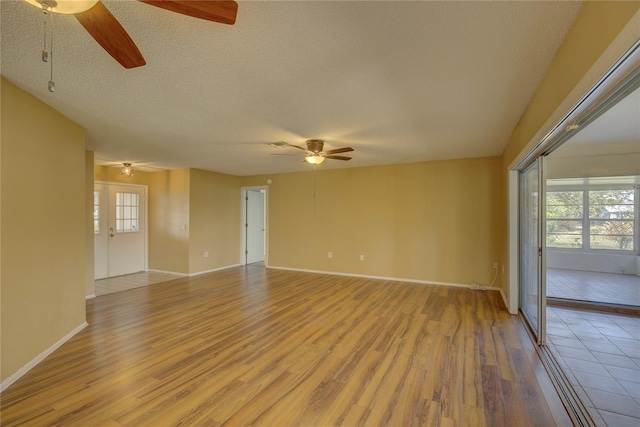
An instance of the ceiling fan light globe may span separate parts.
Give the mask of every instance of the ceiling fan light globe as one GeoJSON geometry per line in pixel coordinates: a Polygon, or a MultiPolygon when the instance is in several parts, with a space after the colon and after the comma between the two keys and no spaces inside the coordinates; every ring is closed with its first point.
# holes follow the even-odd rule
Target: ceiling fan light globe
{"type": "Polygon", "coordinates": [[[132,177],[135,173],[135,172],[130,163],[123,163],[123,167],[120,170],[121,175],[122,175],[128,178],[132,177]]]}
{"type": "Polygon", "coordinates": [[[310,155],[306,157],[305,156],[305,161],[308,163],[316,165],[323,163],[325,159],[323,156],[317,155],[310,155]]]}
{"type": "Polygon", "coordinates": [[[48,6],[52,5],[52,11],[57,13],[68,14],[74,14],[86,11],[93,7],[99,0],[55,0],[53,3],[46,0],[24,0],[41,9],[43,5],[48,6]]]}

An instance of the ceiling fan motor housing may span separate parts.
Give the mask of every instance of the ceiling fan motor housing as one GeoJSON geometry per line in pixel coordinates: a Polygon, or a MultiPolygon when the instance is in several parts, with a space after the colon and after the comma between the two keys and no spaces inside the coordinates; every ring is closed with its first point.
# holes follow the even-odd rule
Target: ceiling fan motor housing
{"type": "Polygon", "coordinates": [[[319,153],[323,151],[324,142],[325,141],[316,139],[306,140],[307,148],[307,150],[314,153],[319,153]]]}

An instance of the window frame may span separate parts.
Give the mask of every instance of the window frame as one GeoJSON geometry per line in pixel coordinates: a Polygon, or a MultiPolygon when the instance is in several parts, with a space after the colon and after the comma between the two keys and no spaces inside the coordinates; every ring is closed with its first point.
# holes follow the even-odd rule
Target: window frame
{"type": "Polygon", "coordinates": [[[140,208],[141,196],[136,192],[123,192],[117,191],[115,201],[115,234],[128,234],[140,232],[140,208]],[[123,197],[120,199],[119,195],[123,197]],[[133,225],[135,222],[135,228],[133,225]]]}

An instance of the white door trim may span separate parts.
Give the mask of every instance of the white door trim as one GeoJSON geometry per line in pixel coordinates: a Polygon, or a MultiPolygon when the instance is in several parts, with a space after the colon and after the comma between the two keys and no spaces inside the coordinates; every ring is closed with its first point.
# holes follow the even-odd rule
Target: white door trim
{"type": "MultiPolygon", "coordinates": [[[[95,181],[93,185],[107,185],[105,186],[113,185],[143,189],[145,194],[144,201],[144,216],[145,226],[143,240],[144,238],[144,267],[145,271],[149,271],[148,254],[148,235],[149,223],[148,202],[149,196],[148,185],[136,184],[125,183],[106,181],[95,181]]],[[[95,264],[95,259],[93,261],[95,264]]]]}
{"type": "Polygon", "coordinates": [[[265,213],[265,252],[264,261],[265,267],[269,266],[268,260],[269,258],[269,186],[248,186],[246,187],[241,187],[241,228],[240,261],[240,265],[247,265],[247,258],[245,253],[246,249],[246,229],[245,225],[247,220],[246,215],[246,192],[250,190],[265,190],[265,207],[264,205],[265,213]]]}

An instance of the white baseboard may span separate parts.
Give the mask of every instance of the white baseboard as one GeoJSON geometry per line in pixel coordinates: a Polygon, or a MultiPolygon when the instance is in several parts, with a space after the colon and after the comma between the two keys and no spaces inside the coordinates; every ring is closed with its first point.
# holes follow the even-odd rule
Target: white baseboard
{"type": "MultiPolygon", "coordinates": [[[[411,283],[443,286],[458,287],[474,289],[472,284],[464,284],[434,281],[392,277],[367,275],[327,271],[294,268],[274,266],[270,266],[267,268],[282,270],[295,271],[311,273],[334,275],[340,276],[366,278],[381,280],[405,282],[411,283]]],[[[485,286],[479,286],[478,290],[484,290],[501,291],[501,288],[485,286]]]]}
{"type": "Polygon", "coordinates": [[[92,299],[97,297],[96,296],[95,294],[89,294],[91,295],[86,295],[85,297],[85,301],[86,300],[92,299]]]}
{"type": "Polygon", "coordinates": [[[51,346],[37,356],[13,374],[3,381],[0,385],[0,393],[7,389],[12,384],[43,360],[88,325],[86,321],[75,328],[51,346]]]}
{"type": "Polygon", "coordinates": [[[197,276],[218,271],[240,266],[242,264],[231,264],[233,265],[229,265],[221,267],[203,271],[188,274],[189,277],[197,276]]]}
{"type": "Polygon", "coordinates": [[[163,274],[167,274],[178,275],[183,277],[187,277],[189,275],[185,273],[176,272],[172,271],[161,270],[153,269],[147,269],[146,272],[156,273],[163,274]]]}

